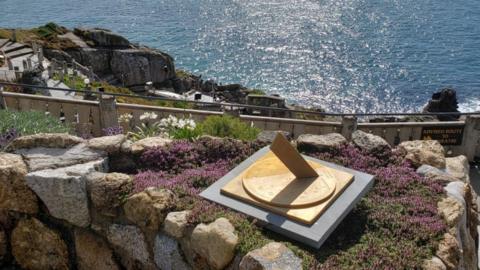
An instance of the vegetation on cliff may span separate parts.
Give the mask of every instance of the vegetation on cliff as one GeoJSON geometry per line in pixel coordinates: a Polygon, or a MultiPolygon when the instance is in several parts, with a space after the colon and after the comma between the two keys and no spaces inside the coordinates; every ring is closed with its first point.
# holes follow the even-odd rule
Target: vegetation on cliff
{"type": "Polygon", "coordinates": [[[58,36],[67,33],[67,29],[52,22],[45,25],[36,28],[26,29],[10,29],[0,28],[0,38],[11,39],[15,35],[16,42],[28,44],[34,42],[35,42],[44,47],[50,49],[54,49],[61,50],[79,47],[77,45],[68,39],[60,38],[58,36]]]}

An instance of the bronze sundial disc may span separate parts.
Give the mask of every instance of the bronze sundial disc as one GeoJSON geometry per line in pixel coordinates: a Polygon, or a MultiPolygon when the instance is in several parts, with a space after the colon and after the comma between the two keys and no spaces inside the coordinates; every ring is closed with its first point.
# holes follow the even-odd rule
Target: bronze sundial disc
{"type": "Polygon", "coordinates": [[[242,180],[243,186],[246,192],[255,199],[270,205],[287,208],[302,208],[318,204],[326,200],[335,192],[336,184],[336,179],[329,169],[317,163],[308,161],[309,165],[313,167],[319,176],[317,177],[297,179],[283,163],[271,152],[269,155],[253,164],[245,173],[242,180]]]}

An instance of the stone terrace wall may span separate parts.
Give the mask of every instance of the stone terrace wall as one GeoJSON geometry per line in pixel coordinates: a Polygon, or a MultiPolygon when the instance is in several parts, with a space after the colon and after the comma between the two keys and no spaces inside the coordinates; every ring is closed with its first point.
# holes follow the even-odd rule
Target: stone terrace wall
{"type": "Polygon", "coordinates": [[[129,142],[124,135],[96,138],[88,141],[66,134],[37,134],[16,139],[7,149],[9,153],[0,152],[0,266],[18,266],[24,269],[241,269],[301,269],[301,260],[282,244],[273,242],[260,249],[252,251],[242,258],[234,251],[239,240],[234,228],[226,218],[220,218],[209,224],[200,224],[193,228],[187,226],[187,211],[177,212],[169,211],[176,202],[175,194],[167,190],[151,188],[130,196],[133,186],[130,175],[108,171],[133,169],[136,161],[131,158],[151,147],[165,145],[170,140],[162,138],[150,138],[133,143],[129,142]]]}

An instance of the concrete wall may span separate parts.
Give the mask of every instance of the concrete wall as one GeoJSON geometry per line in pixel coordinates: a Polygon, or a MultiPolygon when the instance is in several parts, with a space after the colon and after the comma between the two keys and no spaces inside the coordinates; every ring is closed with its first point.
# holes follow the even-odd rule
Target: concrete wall
{"type": "MultiPolygon", "coordinates": [[[[348,138],[352,132],[358,129],[383,137],[392,145],[405,141],[421,139],[422,127],[464,127],[464,132],[462,146],[444,146],[450,156],[465,154],[471,162],[475,156],[480,156],[480,116],[468,116],[466,121],[444,122],[403,122],[381,123],[358,123],[355,118],[344,118],[342,122],[321,121],[241,115],[240,119],[263,130],[284,130],[292,133],[294,137],[304,134],[325,134],[335,132],[341,133],[348,138]]],[[[14,93],[3,92],[3,97],[7,108],[11,110],[25,111],[32,110],[48,112],[52,116],[58,117],[74,126],[79,134],[90,134],[94,136],[102,136],[102,128],[108,127],[117,121],[118,116],[127,113],[133,115],[132,125],[140,125],[139,117],[146,112],[155,112],[160,118],[172,115],[179,117],[191,117],[198,122],[211,115],[222,115],[222,112],[195,110],[119,103],[102,106],[96,101],[72,100],[14,93]],[[108,113],[100,108],[110,108],[108,113]]],[[[111,103],[112,99],[103,99],[111,103]]]]}

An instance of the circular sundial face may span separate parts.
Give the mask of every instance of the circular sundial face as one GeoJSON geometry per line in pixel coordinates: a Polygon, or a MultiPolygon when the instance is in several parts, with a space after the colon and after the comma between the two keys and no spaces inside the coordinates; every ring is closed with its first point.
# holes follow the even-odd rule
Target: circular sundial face
{"type": "Polygon", "coordinates": [[[312,206],[321,203],[330,197],[335,192],[335,176],[331,173],[329,169],[317,163],[307,161],[316,171],[320,177],[297,179],[279,159],[275,156],[260,160],[251,166],[246,172],[243,178],[243,186],[248,194],[258,200],[271,205],[287,208],[302,208],[312,206]]]}

